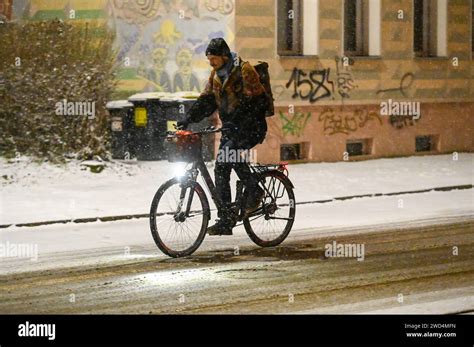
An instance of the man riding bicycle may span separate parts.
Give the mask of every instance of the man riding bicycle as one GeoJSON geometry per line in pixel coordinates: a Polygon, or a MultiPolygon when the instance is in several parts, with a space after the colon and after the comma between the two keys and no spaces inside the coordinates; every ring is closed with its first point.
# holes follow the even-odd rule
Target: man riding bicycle
{"type": "MultiPolygon", "coordinates": [[[[177,123],[179,128],[185,128],[191,123],[196,123],[211,115],[218,109],[222,127],[230,130],[222,134],[218,153],[240,153],[245,150],[249,150],[264,140],[267,130],[265,115],[268,100],[265,94],[265,90],[254,67],[248,62],[244,62],[235,52],[231,52],[227,44],[223,38],[216,38],[211,40],[205,52],[210,65],[213,69],[206,87],[184,120],[177,123]]],[[[246,212],[250,212],[258,208],[265,192],[258,185],[258,181],[252,174],[247,163],[241,161],[239,156],[232,156],[218,155],[214,173],[217,193],[223,205],[218,211],[218,222],[207,229],[208,235],[232,235],[232,230],[237,222],[230,206],[232,200],[231,196],[230,179],[232,168],[236,171],[239,178],[245,184],[247,197],[246,212]],[[228,160],[234,158],[238,160],[228,160]]]]}

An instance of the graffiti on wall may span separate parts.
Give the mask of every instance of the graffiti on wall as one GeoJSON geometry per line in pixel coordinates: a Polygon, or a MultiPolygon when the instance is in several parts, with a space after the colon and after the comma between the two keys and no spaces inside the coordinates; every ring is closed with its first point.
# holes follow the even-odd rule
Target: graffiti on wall
{"type": "Polygon", "coordinates": [[[308,100],[312,103],[324,98],[330,97],[334,89],[334,83],[329,80],[330,69],[314,70],[307,73],[302,70],[295,67],[285,87],[288,88],[293,84],[293,93],[292,98],[300,98],[303,100],[308,100]]]}
{"type": "Polygon", "coordinates": [[[217,11],[223,15],[227,15],[232,13],[234,9],[234,4],[232,0],[205,0],[205,5],[208,10],[212,12],[217,11]]]}
{"type": "Polygon", "coordinates": [[[323,130],[325,135],[344,134],[350,134],[366,126],[370,122],[374,122],[382,125],[382,120],[376,111],[369,111],[366,109],[357,109],[353,111],[339,111],[332,109],[327,109],[319,115],[318,120],[323,123],[323,130]]]}
{"type": "Polygon", "coordinates": [[[130,68],[135,74],[135,80],[136,88],[144,91],[163,91],[167,92],[186,91],[200,92],[208,78],[209,68],[205,61],[204,53],[208,43],[214,37],[225,37],[232,49],[233,13],[235,6],[233,0],[211,0],[193,1],[189,0],[145,1],[119,1],[115,0],[113,4],[113,16],[118,39],[117,46],[121,48],[120,57],[133,57],[130,68]],[[120,2],[120,11],[116,11],[117,2],[120,2]],[[122,40],[126,45],[121,45],[122,40]]]}
{"type": "Polygon", "coordinates": [[[281,144],[287,142],[287,136],[292,136],[299,137],[303,136],[307,126],[312,116],[311,112],[304,113],[302,112],[295,112],[293,113],[289,112],[286,114],[280,110],[279,117],[268,121],[268,129],[265,144],[271,149],[279,149],[281,144]]]}
{"type": "Polygon", "coordinates": [[[58,18],[69,21],[74,19],[69,18],[70,11],[74,10],[81,21],[107,23],[115,33],[115,44],[120,69],[118,89],[137,92],[148,91],[200,91],[208,78],[210,69],[205,60],[204,52],[210,39],[217,37],[224,37],[232,49],[234,45],[234,22],[235,0],[101,0],[91,1],[57,0],[53,2],[41,0],[17,0],[24,2],[24,13],[18,13],[17,16],[31,20],[37,20],[58,18]]]}
{"type": "Polygon", "coordinates": [[[311,113],[304,114],[303,112],[299,112],[292,114],[286,115],[280,111],[279,116],[282,123],[282,131],[284,136],[290,135],[299,137],[303,134],[305,129],[308,122],[311,117],[311,113]]]}
{"type": "Polygon", "coordinates": [[[402,129],[413,126],[418,122],[418,118],[411,115],[407,116],[397,116],[391,115],[389,118],[389,123],[396,129],[402,129]]]}
{"type": "Polygon", "coordinates": [[[308,100],[313,103],[325,98],[329,98],[336,99],[336,91],[342,101],[347,98],[350,98],[351,91],[358,87],[355,82],[353,75],[349,67],[349,59],[345,57],[343,58],[336,56],[335,59],[336,70],[335,74],[335,83],[331,78],[331,68],[317,70],[313,70],[309,72],[296,68],[293,69],[289,79],[285,86],[288,90],[293,85],[293,90],[292,99],[299,98],[303,100],[308,100]]]}
{"type": "Polygon", "coordinates": [[[336,81],[337,91],[343,101],[346,98],[350,98],[350,94],[352,90],[358,87],[355,83],[353,75],[349,67],[350,65],[348,58],[341,58],[337,56],[335,57],[336,69],[336,81]]]}
{"type": "Polygon", "coordinates": [[[385,93],[396,92],[400,92],[401,96],[407,97],[409,96],[409,92],[414,82],[415,78],[414,74],[410,72],[408,72],[403,75],[400,81],[400,83],[399,87],[395,88],[384,89],[378,90],[376,94],[379,95],[385,93]]]}
{"type": "Polygon", "coordinates": [[[165,6],[159,1],[154,1],[152,0],[144,1],[113,0],[111,5],[114,12],[114,17],[124,19],[127,23],[134,24],[143,24],[147,22],[151,21],[157,18],[160,8],[165,6]]]}
{"type": "Polygon", "coordinates": [[[272,91],[274,99],[277,100],[281,97],[282,97],[285,92],[285,86],[281,85],[272,85],[272,91]]]}

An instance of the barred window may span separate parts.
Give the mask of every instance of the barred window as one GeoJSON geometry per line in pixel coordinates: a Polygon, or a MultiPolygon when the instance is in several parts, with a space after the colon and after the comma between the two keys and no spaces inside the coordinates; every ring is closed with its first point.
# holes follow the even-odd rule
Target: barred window
{"type": "Polygon", "coordinates": [[[427,57],[446,56],[447,46],[446,36],[447,16],[447,1],[431,0],[414,0],[414,16],[413,20],[414,28],[414,52],[416,57],[427,57]]]}
{"type": "Polygon", "coordinates": [[[319,20],[319,0],[277,0],[277,51],[279,56],[310,55],[318,55],[319,36],[318,32],[319,20]]]}

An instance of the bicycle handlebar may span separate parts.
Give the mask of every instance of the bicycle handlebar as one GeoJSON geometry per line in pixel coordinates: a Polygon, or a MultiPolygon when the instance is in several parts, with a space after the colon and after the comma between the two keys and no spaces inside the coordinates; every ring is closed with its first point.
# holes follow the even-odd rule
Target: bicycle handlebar
{"type": "MultiPolygon", "coordinates": [[[[226,128],[217,128],[213,126],[209,126],[198,131],[193,132],[189,135],[200,135],[213,133],[224,132],[230,131],[232,129],[226,128]]],[[[176,129],[179,130],[185,130],[183,129],[179,129],[175,126],[176,129]]],[[[173,133],[175,132],[170,131],[168,133],[173,133]]]]}

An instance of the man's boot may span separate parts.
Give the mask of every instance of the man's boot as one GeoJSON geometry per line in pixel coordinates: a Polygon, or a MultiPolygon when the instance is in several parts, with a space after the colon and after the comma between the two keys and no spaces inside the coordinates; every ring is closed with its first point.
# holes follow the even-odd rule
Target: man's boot
{"type": "Polygon", "coordinates": [[[232,235],[232,230],[236,223],[235,218],[232,211],[230,207],[227,207],[217,213],[219,218],[216,223],[212,226],[207,228],[207,233],[210,235],[232,235]]]}
{"type": "Polygon", "coordinates": [[[246,202],[246,206],[245,209],[247,214],[253,212],[259,208],[265,195],[265,191],[260,187],[258,186],[257,185],[255,189],[249,190],[246,202]]]}

